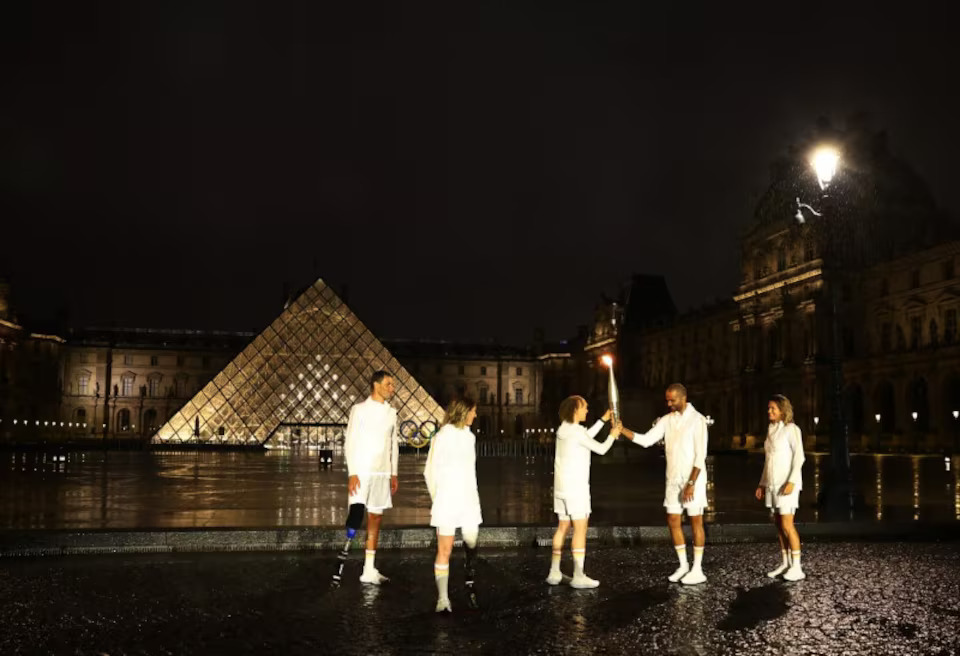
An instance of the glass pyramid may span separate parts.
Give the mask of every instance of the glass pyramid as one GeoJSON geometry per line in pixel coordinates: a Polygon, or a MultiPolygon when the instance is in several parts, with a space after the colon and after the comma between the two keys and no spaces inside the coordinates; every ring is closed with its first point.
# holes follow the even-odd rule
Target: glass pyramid
{"type": "Polygon", "coordinates": [[[352,405],[369,396],[369,380],[374,371],[383,370],[393,373],[397,389],[391,403],[397,410],[402,440],[420,447],[432,435],[443,416],[443,410],[327,285],[319,279],[294,301],[256,338],[155,433],[152,444],[221,444],[285,446],[296,440],[311,443],[329,438],[332,431],[341,435],[352,405]]]}

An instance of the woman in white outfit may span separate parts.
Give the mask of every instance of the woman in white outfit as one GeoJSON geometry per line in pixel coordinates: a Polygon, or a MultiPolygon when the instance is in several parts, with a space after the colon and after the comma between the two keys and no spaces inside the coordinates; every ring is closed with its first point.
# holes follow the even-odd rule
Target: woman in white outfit
{"type": "Polygon", "coordinates": [[[781,565],[767,574],[772,579],[782,574],[785,580],[796,581],[805,578],[801,565],[801,550],[799,536],[794,523],[794,516],[799,504],[799,494],[802,487],[801,469],[805,459],[801,431],[793,421],[793,410],[791,402],[784,395],[776,394],[768,403],[768,416],[770,423],[764,447],[765,461],[762,476],[755,495],[758,500],[765,500],[777,529],[782,559],[781,565]]]}
{"type": "Polygon", "coordinates": [[[432,499],[431,525],[437,529],[437,553],[434,570],[438,594],[436,612],[453,612],[448,595],[449,565],[456,528],[461,527],[466,558],[466,581],[469,603],[475,607],[476,599],[473,589],[474,565],[479,527],[482,520],[476,473],[475,437],[470,428],[476,416],[476,403],[469,399],[456,399],[448,405],[443,425],[433,438],[424,473],[432,499]]]}
{"type": "Polygon", "coordinates": [[[560,569],[562,548],[571,522],[573,526],[572,552],[575,566],[570,585],[575,588],[596,588],[600,582],[584,575],[585,545],[589,516],[591,512],[590,487],[591,453],[606,454],[620,433],[621,428],[619,424],[612,428],[607,439],[601,443],[594,439],[611,415],[610,409],[589,430],[579,423],[586,420],[589,404],[580,396],[571,396],[561,403],[559,413],[562,423],[557,432],[555,453],[554,507],[558,517],[558,527],[553,538],[551,568],[546,582],[551,585],[558,585],[563,579],[560,569]]]}

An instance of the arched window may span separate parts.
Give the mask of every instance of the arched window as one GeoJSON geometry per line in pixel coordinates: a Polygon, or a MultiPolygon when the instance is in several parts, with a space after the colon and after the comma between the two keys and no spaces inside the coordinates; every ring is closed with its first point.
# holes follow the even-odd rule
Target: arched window
{"type": "Polygon", "coordinates": [[[130,430],[131,422],[130,416],[131,417],[129,409],[124,408],[119,410],[117,416],[117,426],[118,430],[122,431],[126,431],[130,430]]]}

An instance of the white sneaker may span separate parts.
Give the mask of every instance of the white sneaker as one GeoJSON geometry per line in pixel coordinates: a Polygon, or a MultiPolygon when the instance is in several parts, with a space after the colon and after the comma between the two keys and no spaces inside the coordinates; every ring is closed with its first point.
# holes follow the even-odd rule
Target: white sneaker
{"type": "Polygon", "coordinates": [[[448,598],[439,598],[437,603],[435,613],[441,613],[445,612],[448,613],[452,613],[452,607],[450,602],[448,598]]]}
{"type": "Polygon", "coordinates": [[[792,565],[783,575],[784,580],[794,582],[792,581],[796,581],[803,580],[806,576],[802,569],[800,565],[792,565]]]}
{"type": "Polygon", "coordinates": [[[776,578],[785,572],[790,567],[786,564],[782,564],[782,565],[771,571],[767,572],[766,576],[770,578],[776,578]]]}
{"type": "Polygon", "coordinates": [[[675,583],[681,580],[690,570],[689,564],[685,564],[678,567],[676,571],[668,577],[668,581],[675,583]]]}
{"type": "Polygon", "coordinates": [[[389,581],[389,578],[383,575],[375,568],[368,570],[365,568],[362,573],[359,580],[363,583],[377,585],[389,581]]]}
{"type": "Polygon", "coordinates": [[[690,570],[686,575],[681,578],[680,582],[685,585],[694,585],[704,583],[707,579],[703,573],[701,568],[697,567],[690,570]]]}
{"type": "Polygon", "coordinates": [[[589,589],[598,587],[600,583],[599,581],[591,578],[582,573],[574,575],[570,582],[570,586],[576,589],[589,589]]]}
{"type": "Polygon", "coordinates": [[[562,573],[558,570],[551,570],[545,582],[551,585],[557,585],[561,583],[563,579],[562,573]]]}

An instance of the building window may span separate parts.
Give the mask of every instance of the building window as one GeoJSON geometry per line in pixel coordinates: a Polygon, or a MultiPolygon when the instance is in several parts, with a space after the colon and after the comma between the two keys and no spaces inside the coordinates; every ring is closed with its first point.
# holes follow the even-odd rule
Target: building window
{"type": "Polygon", "coordinates": [[[517,367],[516,370],[516,375],[519,376],[523,375],[523,372],[522,367],[517,367]]]}
{"type": "Polygon", "coordinates": [[[482,376],[486,376],[487,374],[487,369],[485,366],[481,366],[480,369],[480,375],[482,376]]]}
{"type": "Polygon", "coordinates": [[[787,267],[787,262],[786,251],[783,249],[779,249],[777,256],[777,271],[780,272],[784,271],[787,267]]]}
{"type": "Polygon", "coordinates": [[[890,352],[892,348],[892,324],[888,322],[881,325],[881,352],[890,352]]]}
{"type": "Polygon", "coordinates": [[[523,402],[523,392],[522,388],[515,388],[515,395],[514,400],[517,405],[521,405],[523,402]]]}
{"type": "Polygon", "coordinates": [[[913,351],[919,348],[921,340],[921,317],[913,317],[911,320],[910,343],[910,347],[913,351]]]}
{"type": "Polygon", "coordinates": [[[915,289],[920,287],[920,270],[913,270],[911,273],[911,288],[915,289]]]}
{"type": "Polygon", "coordinates": [[[150,357],[150,365],[153,366],[158,366],[158,356],[154,355],[150,357]]]}
{"type": "Polygon", "coordinates": [[[465,369],[464,365],[458,365],[458,375],[464,375],[465,371],[465,369]]]}
{"type": "Polygon", "coordinates": [[[946,280],[952,280],[955,276],[955,271],[953,258],[943,263],[943,278],[946,280]]]}
{"type": "Polygon", "coordinates": [[[488,404],[488,397],[489,391],[486,386],[480,386],[479,391],[479,404],[488,404]]]}
{"type": "Polygon", "coordinates": [[[123,357],[123,361],[124,365],[132,365],[133,363],[133,359],[132,355],[124,355],[123,357]]]}
{"type": "Polygon", "coordinates": [[[188,378],[184,376],[177,379],[175,383],[176,391],[176,395],[179,397],[185,397],[187,394],[187,388],[188,378]]]}
{"type": "Polygon", "coordinates": [[[131,423],[130,418],[130,413],[129,409],[124,408],[119,411],[117,416],[118,426],[119,431],[126,431],[130,430],[131,423]]]}
{"type": "Polygon", "coordinates": [[[889,282],[887,278],[883,278],[880,283],[880,296],[883,297],[887,296],[889,293],[889,282]]]}
{"type": "Polygon", "coordinates": [[[148,395],[151,397],[159,397],[159,387],[160,379],[155,377],[156,378],[151,378],[148,382],[148,395]]]}
{"type": "Polygon", "coordinates": [[[950,309],[945,312],[945,326],[944,335],[943,335],[945,343],[949,344],[954,342],[956,338],[957,326],[957,311],[954,309],[950,309]]]}
{"type": "Polygon", "coordinates": [[[132,396],[133,384],[134,381],[132,377],[124,377],[121,382],[122,382],[122,396],[132,396]]]}
{"type": "Polygon", "coordinates": [[[90,377],[86,374],[81,374],[78,378],[78,393],[81,395],[88,395],[89,381],[90,377]]]}

